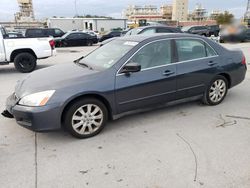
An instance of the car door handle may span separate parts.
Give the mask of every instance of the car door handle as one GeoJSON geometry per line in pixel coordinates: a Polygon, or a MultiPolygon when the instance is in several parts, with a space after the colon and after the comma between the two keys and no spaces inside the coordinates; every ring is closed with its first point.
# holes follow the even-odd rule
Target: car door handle
{"type": "Polygon", "coordinates": [[[208,65],[211,66],[217,65],[217,62],[211,61],[209,61],[208,65]]]}
{"type": "Polygon", "coordinates": [[[162,74],[165,76],[169,76],[175,74],[175,72],[168,70],[167,70],[162,74]]]}

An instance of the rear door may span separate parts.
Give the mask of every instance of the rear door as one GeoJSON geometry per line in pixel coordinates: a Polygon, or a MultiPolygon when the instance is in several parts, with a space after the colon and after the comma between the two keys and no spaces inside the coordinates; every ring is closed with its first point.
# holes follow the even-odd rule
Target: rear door
{"type": "Polygon", "coordinates": [[[177,84],[177,98],[183,98],[195,96],[204,93],[205,89],[208,84],[212,79],[218,70],[219,62],[219,57],[214,49],[210,46],[204,41],[200,39],[188,39],[175,39],[176,44],[176,48],[178,56],[178,60],[176,64],[177,66],[177,78],[176,76],[177,84]]]}
{"type": "Polygon", "coordinates": [[[66,38],[65,42],[67,45],[68,46],[77,46],[79,43],[78,39],[79,41],[79,34],[77,33],[71,33],[73,34],[69,34],[66,38]]]}
{"type": "Polygon", "coordinates": [[[142,69],[140,72],[132,73],[130,75],[120,74],[118,73],[116,76],[116,81],[115,85],[116,91],[116,102],[119,113],[141,108],[150,105],[162,103],[173,100],[175,99],[176,87],[176,81],[175,77],[176,73],[176,65],[172,63],[173,59],[172,52],[172,40],[162,40],[160,41],[156,41],[148,44],[143,47],[133,56],[126,62],[135,62],[141,65],[142,69]]]}
{"type": "Polygon", "coordinates": [[[84,33],[79,33],[79,39],[77,41],[77,45],[79,46],[83,46],[87,45],[87,40],[88,42],[89,35],[84,33]]]}

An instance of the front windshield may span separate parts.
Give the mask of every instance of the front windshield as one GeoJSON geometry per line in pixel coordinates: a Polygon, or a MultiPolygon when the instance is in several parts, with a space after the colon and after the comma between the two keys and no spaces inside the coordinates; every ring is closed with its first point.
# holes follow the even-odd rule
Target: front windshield
{"type": "Polygon", "coordinates": [[[184,32],[187,31],[192,27],[188,26],[185,26],[187,27],[183,27],[180,29],[184,32]]]}
{"type": "Polygon", "coordinates": [[[61,38],[65,38],[71,33],[68,32],[61,37],[61,38]]]}
{"type": "Polygon", "coordinates": [[[83,63],[84,63],[95,69],[102,70],[110,68],[112,66],[120,59],[130,50],[135,46],[139,43],[138,42],[128,41],[118,40],[114,40],[110,42],[97,49],[91,53],[79,62],[80,64],[83,63]]]}
{"type": "Polygon", "coordinates": [[[133,29],[129,31],[125,34],[125,36],[136,35],[143,30],[139,28],[135,29],[137,28],[133,29]]]}

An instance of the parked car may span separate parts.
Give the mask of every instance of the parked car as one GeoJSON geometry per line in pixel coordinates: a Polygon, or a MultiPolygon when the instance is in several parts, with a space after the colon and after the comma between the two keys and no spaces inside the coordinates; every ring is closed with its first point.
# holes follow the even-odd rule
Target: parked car
{"type": "Polygon", "coordinates": [[[0,26],[0,65],[5,65],[11,63],[9,62],[14,62],[15,68],[19,71],[25,73],[33,71],[36,67],[37,63],[37,59],[42,59],[50,57],[55,53],[55,44],[52,38],[35,39],[31,38],[10,38],[8,34],[4,28],[0,26]]]}
{"type": "Polygon", "coordinates": [[[61,47],[78,46],[91,46],[96,43],[98,42],[97,36],[96,35],[92,35],[82,32],[76,31],[72,31],[74,32],[69,32],[67,33],[63,36],[59,38],[55,38],[55,41],[56,47],[61,47]]]}
{"type": "Polygon", "coordinates": [[[208,37],[209,36],[215,35],[213,36],[217,37],[219,36],[220,29],[219,25],[211,25],[207,26],[207,27],[209,31],[208,37]]]}
{"type": "Polygon", "coordinates": [[[64,35],[65,34],[61,29],[55,28],[31,28],[27,29],[25,33],[25,37],[30,38],[35,38],[50,37],[50,36],[55,37],[60,37],[64,35]]]}
{"type": "Polygon", "coordinates": [[[235,31],[231,32],[226,29],[221,32],[219,37],[219,41],[222,43],[227,42],[241,42],[250,41],[250,29],[244,28],[245,27],[241,28],[237,28],[235,31]]]}
{"type": "Polygon", "coordinates": [[[228,50],[209,39],[199,36],[183,34],[164,34],[166,35],[121,37],[113,40],[84,57],[67,64],[59,65],[36,71],[18,82],[14,93],[7,100],[7,110],[3,112],[4,116],[15,118],[18,124],[34,131],[45,131],[59,129],[63,126],[74,136],[80,138],[87,138],[98,134],[104,127],[108,119],[116,119],[126,112],[154,106],[177,100],[195,98],[200,99],[206,104],[211,106],[220,104],[226,96],[229,89],[239,84],[244,80],[247,68],[245,58],[242,51],[228,50]]]}
{"type": "Polygon", "coordinates": [[[125,34],[125,36],[136,35],[148,35],[158,33],[182,33],[182,32],[179,28],[175,27],[164,26],[160,25],[155,25],[153,26],[147,26],[135,28],[129,31],[125,34]]]}
{"type": "Polygon", "coordinates": [[[112,32],[108,32],[107,34],[101,36],[99,40],[99,42],[102,42],[108,39],[115,37],[120,37],[121,36],[121,32],[119,31],[110,31],[112,32]]]}
{"type": "Polygon", "coordinates": [[[182,27],[182,28],[181,30],[185,33],[195,34],[205,36],[209,36],[209,31],[208,27],[204,26],[185,26],[187,27],[182,27]]]}

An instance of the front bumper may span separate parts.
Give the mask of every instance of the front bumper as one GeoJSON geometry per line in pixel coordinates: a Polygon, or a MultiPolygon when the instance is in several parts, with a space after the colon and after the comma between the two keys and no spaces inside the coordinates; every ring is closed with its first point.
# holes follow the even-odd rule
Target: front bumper
{"type": "Polygon", "coordinates": [[[13,115],[16,120],[17,123],[22,126],[31,130],[36,131],[47,131],[56,130],[61,128],[61,115],[60,117],[61,112],[60,107],[57,105],[48,105],[41,107],[32,107],[22,106],[17,104],[17,100],[14,94],[7,99],[6,105],[6,109],[9,113],[13,115]]]}

